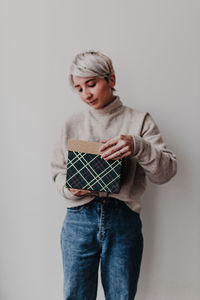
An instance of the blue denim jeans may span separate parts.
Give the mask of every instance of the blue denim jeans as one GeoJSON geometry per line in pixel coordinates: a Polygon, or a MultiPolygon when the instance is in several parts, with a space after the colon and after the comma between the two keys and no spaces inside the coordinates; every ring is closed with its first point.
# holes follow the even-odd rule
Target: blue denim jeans
{"type": "Polygon", "coordinates": [[[104,291],[106,300],[133,300],[135,297],[139,275],[143,249],[143,240],[141,219],[139,214],[133,211],[122,201],[111,197],[103,198],[97,197],[89,203],[77,207],[67,208],[66,215],[63,224],[60,237],[64,277],[63,292],[64,296],[64,300],[95,300],[97,295],[98,273],[99,262],[100,263],[102,284],[104,291]]]}

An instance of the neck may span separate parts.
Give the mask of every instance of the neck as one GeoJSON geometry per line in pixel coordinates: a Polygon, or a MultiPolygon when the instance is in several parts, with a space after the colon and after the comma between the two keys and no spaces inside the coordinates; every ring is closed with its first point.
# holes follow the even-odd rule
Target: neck
{"type": "Polygon", "coordinates": [[[94,109],[94,108],[90,106],[88,109],[89,112],[94,116],[107,116],[113,114],[118,114],[124,107],[122,102],[121,101],[119,96],[118,95],[114,95],[112,100],[103,107],[98,109],[94,109]]]}
{"type": "Polygon", "coordinates": [[[107,106],[111,103],[116,99],[116,96],[114,95],[112,95],[108,103],[106,103],[103,107],[103,108],[107,106]]]}

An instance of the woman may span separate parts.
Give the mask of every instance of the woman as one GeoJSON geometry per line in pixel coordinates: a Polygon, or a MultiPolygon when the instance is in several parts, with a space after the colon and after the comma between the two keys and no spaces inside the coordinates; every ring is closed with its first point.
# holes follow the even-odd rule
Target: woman
{"type": "Polygon", "coordinates": [[[141,207],[141,197],[145,190],[147,176],[151,182],[161,184],[167,182],[176,174],[177,168],[176,156],[171,150],[167,149],[156,123],[148,112],[144,112],[125,106],[118,95],[114,95],[116,78],[111,59],[98,51],[87,51],[76,55],[72,63],[69,76],[70,84],[80,97],[87,105],[87,109],[77,114],[73,114],[65,123],[62,129],[61,136],[54,150],[51,163],[52,176],[61,195],[66,198],[67,210],[61,233],[61,242],[64,276],[64,300],[96,300],[99,262],[101,269],[101,278],[106,300],[133,300],[136,293],[143,250],[143,243],[142,226],[140,217],[141,207]],[[101,142],[102,159],[123,159],[121,188],[119,194],[93,191],[69,189],[65,187],[67,155],[67,139],[74,139],[101,142]]]}

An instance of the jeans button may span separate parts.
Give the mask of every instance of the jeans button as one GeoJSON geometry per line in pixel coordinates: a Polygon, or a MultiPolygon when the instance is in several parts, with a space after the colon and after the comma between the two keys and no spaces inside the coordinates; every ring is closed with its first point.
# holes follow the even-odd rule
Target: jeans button
{"type": "Polygon", "coordinates": [[[104,198],[103,200],[103,204],[106,204],[106,200],[104,198]]]}

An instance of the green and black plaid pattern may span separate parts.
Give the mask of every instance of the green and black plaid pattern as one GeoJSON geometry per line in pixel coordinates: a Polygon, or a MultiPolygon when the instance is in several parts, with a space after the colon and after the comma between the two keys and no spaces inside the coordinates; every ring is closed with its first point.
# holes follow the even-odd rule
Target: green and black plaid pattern
{"type": "Polygon", "coordinates": [[[91,190],[98,191],[102,191],[115,193],[119,193],[120,189],[120,178],[122,159],[118,160],[111,160],[105,161],[107,160],[102,159],[100,155],[94,154],[85,153],[73,151],[68,151],[67,175],[66,176],[66,187],[70,188],[91,190]]]}

